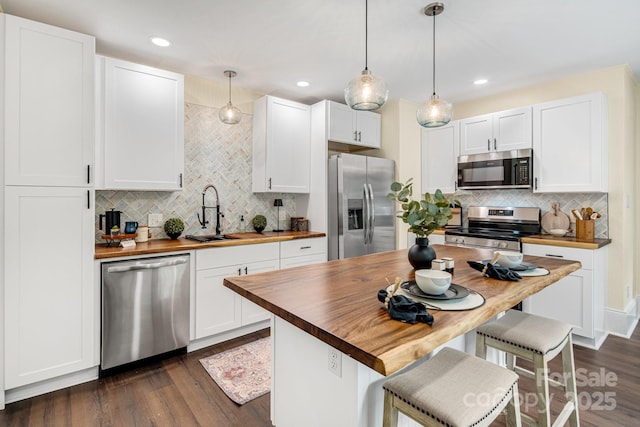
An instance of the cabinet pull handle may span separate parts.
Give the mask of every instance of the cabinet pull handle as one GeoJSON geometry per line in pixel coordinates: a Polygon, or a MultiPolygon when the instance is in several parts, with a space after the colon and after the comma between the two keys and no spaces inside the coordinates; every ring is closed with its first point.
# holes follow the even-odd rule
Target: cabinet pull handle
{"type": "Polygon", "coordinates": [[[248,267],[245,266],[245,274],[248,274],[248,267]]]}
{"type": "Polygon", "coordinates": [[[490,151],[491,149],[491,145],[490,145],[491,143],[489,138],[487,141],[487,151],[490,151]]]}
{"type": "Polygon", "coordinates": [[[182,188],[183,188],[183,175],[181,172],[179,175],[179,187],[182,188]]]}
{"type": "Polygon", "coordinates": [[[87,167],[87,184],[90,184],[91,180],[90,182],[90,164],[88,164],[87,167]]]}
{"type": "Polygon", "coordinates": [[[354,131],[354,141],[357,141],[358,139],[358,132],[356,131],[354,131]]]}
{"type": "Polygon", "coordinates": [[[361,142],[361,131],[358,131],[358,142],[361,142]]]}
{"type": "Polygon", "coordinates": [[[87,209],[90,209],[90,190],[87,190],[87,209]]]}
{"type": "Polygon", "coordinates": [[[311,248],[311,246],[303,246],[299,248],[302,249],[300,250],[309,249],[311,248]]]}
{"type": "Polygon", "coordinates": [[[560,258],[564,258],[564,256],[555,254],[551,254],[548,253],[544,255],[548,257],[560,258]]]}
{"type": "Polygon", "coordinates": [[[240,276],[242,272],[240,267],[238,270],[238,276],[240,276]]]}
{"type": "Polygon", "coordinates": [[[497,151],[497,141],[495,137],[494,140],[494,151],[497,151]]]}
{"type": "Polygon", "coordinates": [[[537,190],[538,188],[538,179],[539,178],[535,177],[534,182],[534,189],[537,190]]]}
{"type": "Polygon", "coordinates": [[[271,189],[272,187],[272,180],[273,179],[269,178],[268,183],[268,189],[271,189]]]}

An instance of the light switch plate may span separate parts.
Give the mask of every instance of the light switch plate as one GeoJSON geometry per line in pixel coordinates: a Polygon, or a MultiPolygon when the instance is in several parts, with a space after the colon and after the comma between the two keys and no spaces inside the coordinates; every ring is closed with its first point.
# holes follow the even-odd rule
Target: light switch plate
{"type": "Polygon", "coordinates": [[[163,215],[161,214],[148,214],[148,226],[151,227],[161,227],[163,224],[163,215]]]}

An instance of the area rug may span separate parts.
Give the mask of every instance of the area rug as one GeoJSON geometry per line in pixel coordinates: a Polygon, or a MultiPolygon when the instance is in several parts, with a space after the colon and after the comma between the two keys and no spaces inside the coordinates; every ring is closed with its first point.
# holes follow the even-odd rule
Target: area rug
{"type": "Polygon", "coordinates": [[[208,373],[229,398],[238,404],[242,405],[270,391],[271,377],[271,338],[267,337],[199,360],[208,373]]]}

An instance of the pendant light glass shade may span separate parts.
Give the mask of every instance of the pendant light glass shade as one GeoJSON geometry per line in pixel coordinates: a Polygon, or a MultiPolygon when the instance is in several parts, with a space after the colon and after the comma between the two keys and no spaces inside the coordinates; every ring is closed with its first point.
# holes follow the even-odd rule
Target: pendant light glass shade
{"type": "Polygon", "coordinates": [[[361,74],[350,81],[344,89],[345,102],[353,109],[358,110],[374,110],[380,108],[387,101],[388,95],[388,90],[386,82],[381,78],[372,74],[369,70],[367,65],[368,59],[368,1],[365,1],[365,67],[361,74]]]}
{"type": "Polygon", "coordinates": [[[447,101],[441,99],[436,95],[435,82],[436,65],[435,44],[435,16],[443,12],[444,6],[441,2],[432,3],[425,7],[424,12],[426,16],[433,16],[433,92],[431,97],[417,109],[416,117],[419,124],[424,127],[430,128],[443,126],[450,122],[452,115],[452,104],[447,101]]]}
{"type": "Polygon", "coordinates": [[[427,128],[443,126],[450,122],[452,115],[452,104],[447,101],[439,99],[439,97],[435,94],[430,97],[430,99],[421,105],[418,109],[416,115],[418,123],[422,126],[427,128]]]}
{"type": "Polygon", "coordinates": [[[230,124],[236,124],[240,122],[242,117],[242,114],[239,108],[235,107],[231,102],[231,78],[236,76],[237,72],[228,70],[223,72],[229,79],[229,100],[226,106],[222,107],[219,112],[219,118],[223,123],[230,124]]]}

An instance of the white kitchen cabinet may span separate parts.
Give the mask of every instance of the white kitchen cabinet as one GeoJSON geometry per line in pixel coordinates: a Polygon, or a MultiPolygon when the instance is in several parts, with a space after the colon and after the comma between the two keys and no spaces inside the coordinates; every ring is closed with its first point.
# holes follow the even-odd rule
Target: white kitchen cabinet
{"type": "Polygon", "coordinates": [[[381,118],[380,114],[368,111],[362,111],[354,110],[344,104],[328,101],[328,140],[334,142],[342,143],[365,148],[380,148],[381,144],[380,131],[381,133],[381,118]]]}
{"type": "Polygon", "coordinates": [[[460,120],[460,155],[477,154],[498,151],[505,151],[532,148],[532,107],[527,106],[463,119],[460,120]]]}
{"type": "Polygon", "coordinates": [[[298,239],[280,242],[280,269],[319,263],[327,261],[327,237],[317,238],[298,239]]]}
{"type": "Polygon", "coordinates": [[[260,244],[196,250],[196,273],[195,296],[195,323],[195,338],[198,339],[228,331],[260,321],[268,319],[270,314],[265,310],[222,285],[225,277],[278,270],[279,266],[279,243],[260,244]]]}
{"type": "Polygon", "coordinates": [[[4,162],[6,185],[63,186],[93,187],[94,141],[94,71],[95,41],[93,37],[9,15],[0,14],[5,24],[5,31],[0,37],[4,52],[4,138],[5,157],[4,162]]]}
{"type": "Polygon", "coordinates": [[[457,187],[457,160],[459,148],[459,125],[458,121],[454,121],[444,126],[436,128],[422,129],[421,134],[421,187],[422,193],[429,192],[433,194],[438,189],[447,194],[454,193],[457,187]]]}
{"type": "Polygon", "coordinates": [[[606,337],[604,327],[604,315],[607,284],[607,246],[594,250],[530,244],[524,243],[523,248],[523,254],[559,258],[580,261],[582,268],[526,299],[523,304],[523,310],[530,313],[566,322],[574,327],[573,334],[575,343],[595,348],[599,347],[606,337]]]}
{"type": "Polygon", "coordinates": [[[5,289],[5,389],[11,389],[75,372],[98,365],[97,356],[94,351],[95,328],[94,315],[94,274],[93,270],[94,240],[94,191],[84,188],[17,186],[6,186],[5,191],[5,221],[4,225],[5,269],[4,285],[5,289]],[[42,208],[55,214],[56,221],[42,219],[42,208]]]}
{"type": "Polygon", "coordinates": [[[182,189],[184,162],[184,77],[180,74],[110,58],[99,57],[97,61],[98,113],[97,187],[101,189],[173,191],[182,189]]]}
{"type": "Polygon", "coordinates": [[[544,193],[549,192],[608,192],[607,143],[607,103],[605,95],[600,92],[586,95],[533,105],[533,118],[534,192],[544,193]]]}
{"type": "Polygon", "coordinates": [[[253,153],[252,192],[300,193],[308,193],[310,184],[310,153],[311,149],[310,106],[270,96],[266,96],[254,101],[253,136],[253,153]]]}

